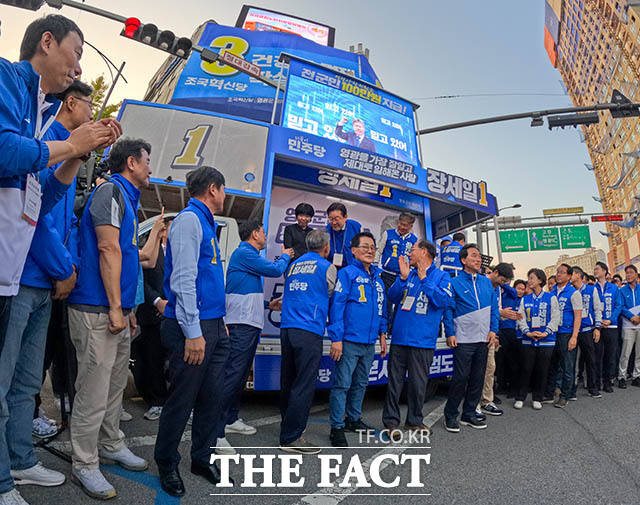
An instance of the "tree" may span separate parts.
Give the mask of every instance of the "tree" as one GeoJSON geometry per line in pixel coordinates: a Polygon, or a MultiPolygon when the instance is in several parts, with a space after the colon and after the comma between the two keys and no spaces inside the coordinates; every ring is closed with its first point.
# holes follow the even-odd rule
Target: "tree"
{"type": "MultiPolygon", "coordinates": [[[[94,90],[90,97],[94,105],[92,108],[94,119],[96,119],[99,113],[109,88],[109,86],[105,80],[104,75],[100,75],[99,77],[91,81],[90,85],[94,90]]],[[[122,104],[122,100],[116,104],[112,103],[106,105],[103,113],[102,118],[110,118],[117,112],[122,104]]]]}

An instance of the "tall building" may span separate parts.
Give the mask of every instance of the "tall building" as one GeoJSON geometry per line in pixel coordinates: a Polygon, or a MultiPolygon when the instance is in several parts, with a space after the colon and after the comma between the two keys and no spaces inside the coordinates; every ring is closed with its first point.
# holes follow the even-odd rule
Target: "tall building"
{"type": "MultiPolygon", "coordinates": [[[[552,65],[558,69],[574,105],[579,106],[610,102],[613,90],[617,89],[634,102],[640,102],[640,6],[636,1],[618,0],[546,0],[545,11],[544,44],[552,65]]],[[[609,111],[600,112],[600,123],[582,128],[597,183],[603,211],[609,213],[640,211],[640,159],[626,155],[640,149],[639,141],[638,118],[613,119],[609,111]]],[[[632,218],[622,223],[631,227],[623,227],[607,223],[609,245],[608,262],[613,271],[621,271],[626,263],[640,264],[640,232],[632,218]]]]}
{"type": "Polygon", "coordinates": [[[593,271],[596,264],[599,261],[606,262],[606,257],[604,251],[600,249],[593,248],[589,248],[582,254],[571,257],[567,254],[563,254],[559,256],[555,264],[545,267],[545,274],[549,277],[556,274],[556,270],[559,265],[563,263],[579,267],[586,273],[593,276],[593,271]]]}

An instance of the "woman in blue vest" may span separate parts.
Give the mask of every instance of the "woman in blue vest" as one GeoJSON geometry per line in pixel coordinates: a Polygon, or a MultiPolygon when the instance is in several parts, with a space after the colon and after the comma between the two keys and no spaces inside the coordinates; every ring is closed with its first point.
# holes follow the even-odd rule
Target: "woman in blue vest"
{"type": "Polygon", "coordinates": [[[542,291],[547,279],[544,271],[535,268],[528,271],[528,286],[533,292],[522,297],[519,310],[523,317],[517,323],[522,334],[521,361],[522,366],[519,386],[514,405],[515,409],[521,409],[527,396],[530,384],[532,390],[533,408],[537,410],[542,409],[542,402],[547,380],[548,371],[556,339],[556,334],[561,316],[558,301],[555,295],[542,291]]]}

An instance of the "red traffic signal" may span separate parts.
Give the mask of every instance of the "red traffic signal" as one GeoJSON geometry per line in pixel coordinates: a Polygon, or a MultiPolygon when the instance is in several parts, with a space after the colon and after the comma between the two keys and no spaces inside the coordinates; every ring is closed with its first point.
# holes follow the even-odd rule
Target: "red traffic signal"
{"type": "Polygon", "coordinates": [[[177,38],[173,32],[169,30],[160,31],[155,24],[142,24],[138,18],[130,17],[125,22],[125,27],[121,35],[131,39],[170,53],[181,58],[188,58],[191,51],[192,45],[191,39],[185,37],[177,38]]]}
{"type": "Polygon", "coordinates": [[[591,216],[591,221],[594,222],[606,222],[623,221],[625,217],[621,214],[610,214],[608,215],[597,215],[591,216]]]}

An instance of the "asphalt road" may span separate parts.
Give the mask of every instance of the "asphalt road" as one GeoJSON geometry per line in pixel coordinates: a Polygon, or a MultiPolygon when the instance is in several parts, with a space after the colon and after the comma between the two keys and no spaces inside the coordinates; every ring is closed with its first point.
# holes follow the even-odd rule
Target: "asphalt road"
{"type": "MultiPolygon", "coordinates": [[[[189,473],[189,442],[183,442],[181,471],[188,493],[181,501],[160,491],[156,468],[153,462],[147,472],[138,473],[103,465],[104,472],[119,494],[111,503],[146,505],[223,503],[229,505],[256,503],[271,504],[333,505],[341,502],[360,505],[381,504],[400,499],[405,504],[579,504],[640,504],[640,388],[630,387],[592,400],[582,388],[578,392],[578,401],[561,410],[545,404],[543,411],[532,411],[529,401],[521,411],[513,410],[511,400],[503,403],[506,413],[501,417],[489,417],[488,429],[479,431],[464,426],[458,435],[444,431],[441,416],[444,396],[437,396],[426,403],[424,411],[434,430],[430,442],[389,445],[373,441],[360,443],[356,434],[348,434],[351,447],[345,450],[325,449],[322,455],[342,455],[339,478],[322,472],[319,456],[303,456],[299,477],[305,478],[303,487],[260,487],[262,476],[255,474],[256,487],[240,487],[249,481],[242,465],[231,464],[230,471],[237,484],[232,488],[216,488],[189,473]],[[429,463],[422,462],[413,476],[410,460],[399,466],[390,459],[380,460],[380,456],[430,455],[429,463]],[[373,473],[385,482],[399,481],[396,487],[385,488],[371,483],[373,473]],[[350,464],[356,469],[351,480],[342,482],[350,464]],[[333,487],[318,487],[322,475],[333,487]],[[424,487],[407,487],[412,478],[424,487]],[[360,486],[354,485],[360,467],[362,471],[360,486]],[[379,472],[375,472],[376,463],[381,463],[379,472]]],[[[242,448],[240,454],[257,456],[253,467],[263,466],[261,455],[284,455],[279,450],[254,448],[277,446],[279,427],[277,395],[270,393],[246,394],[242,416],[259,427],[255,436],[228,435],[230,442],[242,448]]],[[[134,452],[152,461],[157,423],[143,420],[144,406],[140,400],[132,399],[124,404],[135,420],[120,424],[134,452]]],[[[21,487],[20,492],[30,504],[74,504],[98,503],[84,495],[76,485],[69,482],[57,488],[21,487]]],[[[328,395],[322,392],[317,396],[305,438],[321,446],[329,446],[328,395]]],[[[380,426],[384,389],[374,388],[367,392],[364,417],[371,424],[380,426]]],[[[70,475],[70,464],[39,448],[40,459],[48,466],[70,475]]],[[[273,483],[280,483],[281,463],[276,457],[273,462],[273,483]]],[[[68,450],[67,433],[63,433],[55,443],[57,447],[68,450]]]]}

